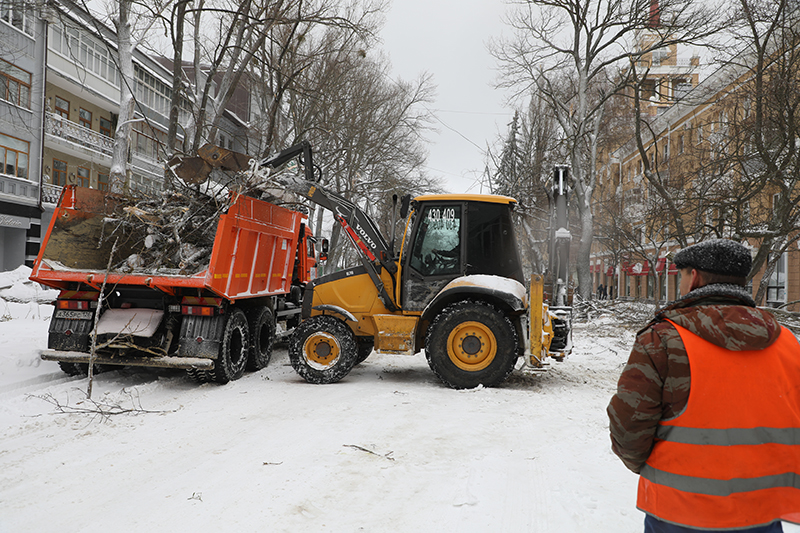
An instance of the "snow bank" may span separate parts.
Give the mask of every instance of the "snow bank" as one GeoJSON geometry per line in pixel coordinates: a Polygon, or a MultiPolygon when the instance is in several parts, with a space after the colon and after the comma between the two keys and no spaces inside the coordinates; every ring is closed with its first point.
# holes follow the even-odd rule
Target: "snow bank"
{"type": "Polygon", "coordinates": [[[4,272],[0,272],[0,303],[5,302],[27,303],[31,302],[40,303],[46,303],[54,301],[59,294],[58,290],[47,288],[38,283],[28,280],[32,270],[28,267],[23,265],[12,271],[4,272]]]}

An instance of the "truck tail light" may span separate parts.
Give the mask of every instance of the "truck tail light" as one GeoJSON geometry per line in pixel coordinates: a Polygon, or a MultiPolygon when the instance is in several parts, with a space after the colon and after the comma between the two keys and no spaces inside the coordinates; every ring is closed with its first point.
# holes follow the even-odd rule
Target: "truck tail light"
{"type": "Polygon", "coordinates": [[[56,303],[56,308],[60,310],[89,310],[97,308],[97,301],[99,297],[99,292],[95,291],[82,291],[62,290],[60,293],[56,303]]]}
{"type": "Polygon", "coordinates": [[[181,312],[183,315],[200,316],[214,316],[216,308],[212,307],[183,305],[181,308],[181,312]]]}
{"type": "Polygon", "coordinates": [[[223,298],[209,297],[199,297],[183,296],[180,311],[182,315],[201,316],[213,316],[224,313],[223,302],[223,298]]]}
{"type": "Polygon", "coordinates": [[[57,300],[57,308],[64,310],[89,310],[92,308],[96,308],[97,303],[93,301],[81,300],[57,300]]]}

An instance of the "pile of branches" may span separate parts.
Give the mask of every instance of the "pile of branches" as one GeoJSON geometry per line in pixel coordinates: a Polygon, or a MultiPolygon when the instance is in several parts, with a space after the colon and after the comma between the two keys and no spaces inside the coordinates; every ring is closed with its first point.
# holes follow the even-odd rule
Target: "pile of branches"
{"type": "Polygon", "coordinates": [[[577,294],[573,306],[573,319],[580,322],[591,321],[604,316],[612,317],[619,324],[636,328],[643,327],[654,315],[656,308],[655,303],[615,299],[611,300],[582,300],[577,294]]]}
{"type": "Polygon", "coordinates": [[[249,168],[238,171],[215,169],[201,181],[189,183],[175,176],[168,190],[160,193],[130,193],[120,198],[112,214],[104,219],[99,246],[117,241],[118,250],[112,266],[113,271],[141,274],[189,275],[202,271],[209,263],[220,215],[226,212],[237,193],[251,196],[277,204],[295,203],[285,193],[288,184],[297,180],[297,169],[292,167],[275,170],[253,162],[249,168]]]}
{"type": "Polygon", "coordinates": [[[193,274],[206,268],[209,263],[220,215],[228,209],[231,195],[226,195],[222,198],[185,187],[181,191],[174,190],[152,195],[139,193],[122,197],[114,211],[114,215],[104,219],[101,240],[113,242],[118,239],[119,260],[114,260],[113,271],[154,274],[193,274]]]}
{"type": "Polygon", "coordinates": [[[788,311],[780,308],[776,308],[764,307],[764,309],[770,312],[780,324],[788,329],[797,335],[800,335],[800,313],[788,311]]]}

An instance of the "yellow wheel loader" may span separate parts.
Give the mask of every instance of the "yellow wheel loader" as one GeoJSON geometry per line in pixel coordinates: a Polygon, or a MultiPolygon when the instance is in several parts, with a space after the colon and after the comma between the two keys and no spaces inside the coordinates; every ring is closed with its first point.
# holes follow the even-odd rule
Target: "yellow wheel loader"
{"type": "MultiPolygon", "coordinates": [[[[388,243],[372,220],[353,203],[315,183],[310,144],[302,143],[270,158],[275,166],[296,157],[305,169],[305,179],[291,186],[298,194],[330,210],[360,254],[361,265],[322,276],[307,284],[302,301],[302,321],[289,339],[289,353],[292,367],[312,384],[338,382],[374,350],[384,353],[415,354],[424,350],[430,367],[443,382],[455,389],[497,385],[505,380],[521,357],[529,367],[542,368],[548,355],[560,360],[571,351],[570,309],[562,300],[555,310],[544,301],[544,277],[534,274],[527,290],[523,276],[512,216],[517,200],[506,196],[467,194],[427,195],[403,199],[400,215],[407,221],[399,252],[394,253],[394,236],[388,243]]],[[[566,281],[568,244],[563,246],[565,228],[560,228],[560,244],[550,253],[559,258],[557,279],[566,281]]],[[[554,194],[566,220],[565,170],[563,166],[554,194]]],[[[557,285],[551,292],[564,295],[557,285]]]]}

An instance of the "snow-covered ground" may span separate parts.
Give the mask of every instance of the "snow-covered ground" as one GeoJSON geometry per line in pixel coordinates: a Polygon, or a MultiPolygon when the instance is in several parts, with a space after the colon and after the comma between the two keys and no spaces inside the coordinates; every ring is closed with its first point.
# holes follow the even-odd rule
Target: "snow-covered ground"
{"type": "MultiPolygon", "coordinates": [[[[440,384],[421,356],[372,355],[339,384],[320,386],[306,384],[290,367],[285,348],[277,348],[269,367],[224,386],[195,384],[181,371],[124,369],[96,375],[91,401],[86,399],[87,379],[63,375],[56,363],[39,361],[38,351],[45,348],[51,306],[35,303],[53,295],[23,281],[24,271],[0,274],[0,331],[0,532],[94,531],[423,532],[571,532],[620,533],[642,531],[643,514],[634,508],[637,476],[627,471],[610,451],[605,409],[631,346],[635,327],[621,327],[610,316],[575,325],[573,355],[542,373],[517,370],[501,388],[454,391],[440,384]]],[[[785,525],[785,531],[797,533],[800,527],[785,525]]]]}

